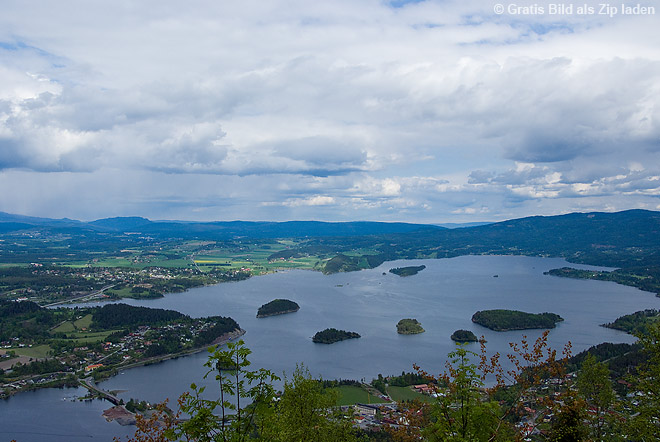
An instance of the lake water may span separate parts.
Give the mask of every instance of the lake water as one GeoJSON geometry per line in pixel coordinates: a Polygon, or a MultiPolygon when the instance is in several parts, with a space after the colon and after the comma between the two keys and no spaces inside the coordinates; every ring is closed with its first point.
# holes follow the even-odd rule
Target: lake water
{"type": "MultiPolygon", "coordinates": [[[[508,342],[520,341],[523,335],[535,340],[543,331],[494,332],[472,323],[470,318],[476,310],[501,308],[535,312],[555,312],[565,319],[548,335],[551,346],[560,350],[570,340],[575,353],[602,342],[634,342],[634,337],[598,326],[627,313],[660,306],[660,300],[651,293],[607,282],[568,279],[543,275],[543,271],[568,265],[561,259],[508,256],[465,256],[451,259],[398,261],[385,263],[376,269],[325,276],[317,272],[299,270],[276,273],[239,282],[199,288],[151,301],[129,301],[130,304],[177,310],[192,316],[224,315],[233,317],[248,332],[242,337],[253,353],[250,358],[254,368],[265,366],[281,376],[283,372],[291,373],[297,363],[303,362],[315,376],[326,378],[363,379],[369,381],[380,373],[387,375],[411,371],[413,362],[432,373],[441,373],[447,354],[455,347],[449,336],[457,329],[468,329],[486,337],[488,351],[508,352],[508,342]],[[259,306],[276,298],[288,298],[302,306],[297,313],[258,319],[255,312],[259,306]],[[310,340],[314,333],[328,327],[356,331],[363,337],[330,345],[315,344],[310,340]],[[396,322],[407,317],[418,319],[426,330],[423,334],[407,336],[396,334],[396,322]],[[418,275],[403,278],[386,272],[391,268],[422,264],[427,266],[418,275]]],[[[74,390],[44,390],[20,395],[0,403],[0,433],[20,441],[71,440],[70,434],[81,434],[96,440],[111,440],[112,436],[134,431],[104,421],[99,414],[108,403],[73,403],[61,400],[63,396],[84,395],[74,390]],[[41,434],[49,431],[53,435],[45,439],[41,434]]],[[[212,383],[203,381],[205,352],[127,371],[100,384],[106,390],[125,390],[119,395],[127,400],[132,397],[155,402],[169,398],[171,403],[194,382],[214,392],[212,383]]],[[[571,268],[598,268],[571,264],[571,268]]],[[[476,352],[480,347],[470,344],[476,352]]]]}

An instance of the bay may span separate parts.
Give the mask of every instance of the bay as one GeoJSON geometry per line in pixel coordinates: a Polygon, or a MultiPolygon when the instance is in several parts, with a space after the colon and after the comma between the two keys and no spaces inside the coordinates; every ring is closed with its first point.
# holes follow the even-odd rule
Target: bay
{"type": "MultiPolygon", "coordinates": [[[[566,319],[550,332],[549,341],[552,347],[560,349],[570,340],[575,353],[602,342],[633,342],[635,337],[599,326],[621,315],[648,308],[659,308],[660,300],[650,293],[608,282],[569,279],[543,275],[543,271],[568,265],[563,259],[514,256],[464,256],[450,259],[393,261],[385,263],[376,269],[330,275],[300,270],[280,272],[243,281],[193,289],[185,293],[171,294],[157,300],[126,300],[128,304],[177,310],[192,316],[224,315],[233,317],[247,332],[243,338],[251,353],[252,368],[266,367],[279,375],[292,372],[297,363],[304,363],[314,375],[329,379],[353,379],[369,381],[380,373],[386,375],[411,371],[413,362],[432,373],[442,373],[447,354],[455,347],[449,336],[457,329],[467,329],[486,338],[489,352],[508,352],[510,342],[518,342],[525,334],[531,341],[542,334],[541,330],[495,332],[472,323],[471,316],[478,310],[502,308],[534,312],[554,312],[566,319]],[[259,306],[276,298],[285,298],[297,302],[301,308],[296,313],[257,319],[256,313],[259,306]],[[329,345],[315,344],[310,340],[314,333],[328,327],[358,332],[363,337],[329,345]],[[396,334],[396,323],[403,318],[416,318],[422,323],[426,333],[408,336],[396,334]],[[424,264],[427,268],[414,276],[401,277],[388,273],[389,268],[424,264]]],[[[202,380],[207,354],[203,353],[127,370],[101,384],[106,390],[122,390],[120,397],[159,402],[168,398],[171,403],[194,382],[207,387],[210,394],[214,393],[214,383],[202,380]]],[[[18,408],[29,410],[30,405],[12,403],[13,398],[0,406],[0,432],[21,423],[14,412],[12,423],[4,418],[6,410],[18,408]]],[[[116,425],[97,418],[99,426],[116,425]]],[[[570,264],[571,267],[594,269],[598,267],[570,264]]],[[[471,349],[478,351],[479,345],[470,344],[471,349]]],[[[24,441],[41,439],[19,438],[24,441]]]]}

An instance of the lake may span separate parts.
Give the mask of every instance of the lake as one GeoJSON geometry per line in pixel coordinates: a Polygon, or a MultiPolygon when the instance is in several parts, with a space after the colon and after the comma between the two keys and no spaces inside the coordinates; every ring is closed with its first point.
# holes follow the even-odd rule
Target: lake
{"type": "MultiPolygon", "coordinates": [[[[455,346],[449,337],[457,329],[467,329],[486,338],[489,352],[508,352],[508,342],[519,342],[524,334],[533,340],[541,334],[541,330],[495,332],[472,323],[471,316],[478,310],[501,308],[535,312],[554,312],[565,318],[548,336],[551,346],[560,350],[570,340],[574,354],[600,342],[634,342],[634,337],[598,326],[621,315],[648,308],[659,308],[660,300],[650,293],[608,282],[569,279],[543,275],[543,271],[568,265],[563,259],[514,256],[465,256],[450,259],[394,261],[385,263],[376,269],[331,275],[299,270],[280,272],[243,281],[198,288],[156,300],[140,301],[128,300],[128,304],[177,310],[192,316],[224,315],[233,317],[247,332],[243,338],[253,353],[250,358],[254,368],[265,367],[280,375],[291,372],[302,361],[315,377],[371,380],[379,374],[388,375],[412,370],[413,363],[432,373],[441,373],[447,355],[455,346]],[[301,308],[296,313],[257,319],[256,312],[259,306],[276,298],[285,298],[297,302],[301,308]],[[329,327],[358,332],[363,337],[329,345],[311,343],[313,333],[329,327]],[[395,326],[401,318],[417,318],[427,332],[417,335],[398,335],[395,326]],[[415,276],[401,277],[388,273],[389,268],[423,264],[427,267],[415,276]]],[[[113,435],[125,434],[129,430],[114,423],[105,423],[99,412],[110,404],[64,402],[61,397],[85,394],[72,390],[45,390],[20,395],[0,403],[0,433],[21,441],[45,440],[40,434],[46,428],[53,434],[48,440],[74,440],[69,437],[59,438],[56,434],[74,434],[85,430],[88,438],[111,441],[113,435]],[[50,414],[67,418],[31,418],[50,414]]],[[[199,354],[128,370],[100,384],[106,390],[124,390],[119,395],[127,400],[132,397],[155,402],[170,398],[171,403],[194,382],[213,392],[213,384],[202,380],[207,354],[199,354]]],[[[593,269],[598,267],[569,264],[573,267],[593,269]]],[[[477,343],[469,346],[478,352],[477,343]]]]}

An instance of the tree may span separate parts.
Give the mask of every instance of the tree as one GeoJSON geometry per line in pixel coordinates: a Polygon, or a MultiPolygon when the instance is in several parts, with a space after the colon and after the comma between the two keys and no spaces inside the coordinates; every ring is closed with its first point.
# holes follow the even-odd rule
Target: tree
{"type": "Polygon", "coordinates": [[[450,361],[447,365],[447,372],[441,378],[448,387],[447,393],[441,397],[431,409],[431,421],[427,427],[422,430],[422,436],[429,441],[476,441],[501,440],[499,435],[505,433],[499,431],[501,426],[501,411],[498,404],[489,400],[483,388],[484,384],[482,375],[477,371],[477,365],[471,362],[469,358],[478,354],[466,350],[463,345],[458,345],[455,351],[448,354],[450,361]]]}
{"type": "Polygon", "coordinates": [[[577,379],[577,386],[579,395],[583,398],[593,414],[593,418],[590,419],[592,436],[597,440],[602,440],[606,422],[606,413],[610,407],[614,404],[615,396],[609,376],[609,370],[606,364],[597,361],[593,355],[589,353],[584,360],[577,379]]]}
{"type": "Polygon", "coordinates": [[[563,379],[565,374],[565,364],[571,352],[570,342],[564,349],[563,356],[559,357],[556,351],[547,346],[547,331],[531,344],[524,336],[521,343],[510,343],[512,353],[507,355],[511,368],[505,367],[500,361],[501,354],[497,353],[490,357],[486,355],[485,341],[481,338],[481,351],[478,355],[465,349],[461,344],[457,344],[456,350],[449,354],[450,360],[443,375],[434,377],[415,366],[419,374],[432,380],[433,384],[446,386],[446,392],[442,392],[432,405],[410,406],[406,416],[408,424],[390,432],[397,441],[429,440],[434,441],[490,441],[522,439],[537,427],[536,411],[529,407],[558,409],[563,396],[550,395],[538,398],[534,390],[548,378],[563,379]],[[495,376],[495,385],[490,388],[483,388],[487,376],[495,376]],[[512,422],[526,420],[529,424],[519,431],[514,428],[512,422]],[[470,356],[478,356],[480,362],[477,366],[469,360],[470,356]]]}
{"type": "Polygon", "coordinates": [[[209,369],[204,378],[214,373],[219,389],[217,399],[206,399],[205,388],[191,384],[191,392],[184,393],[179,399],[179,412],[173,416],[162,403],[150,419],[136,415],[138,429],[129,442],[163,442],[167,440],[179,440],[201,442],[240,442],[250,440],[260,440],[272,442],[358,442],[357,438],[351,426],[351,421],[332,411],[337,399],[336,394],[323,388],[322,382],[311,378],[308,370],[303,365],[297,366],[291,379],[286,379],[280,401],[276,401],[272,383],[280,379],[267,369],[250,370],[248,357],[251,352],[242,341],[227,344],[227,349],[221,350],[211,346],[209,358],[205,365],[209,369]],[[181,414],[189,415],[189,419],[177,420],[181,414]]]}
{"type": "MultiPolygon", "coordinates": [[[[166,442],[172,439],[167,435],[172,432],[175,427],[179,415],[174,415],[167,407],[167,400],[162,403],[157,405],[154,411],[148,419],[140,414],[136,414],[136,431],[134,436],[128,439],[128,442],[166,442]]],[[[120,439],[114,437],[113,442],[120,442],[120,439]]]]}
{"type": "Polygon", "coordinates": [[[209,369],[204,378],[214,372],[219,389],[219,399],[205,399],[202,395],[206,387],[198,387],[194,384],[191,385],[192,392],[186,393],[179,399],[180,410],[190,416],[189,420],[184,421],[175,427],[170,433],[175,439],[194,440],[199,442],[212,441],[230,442],[247,440],[255,429],[256,418],[261,410],[269,406],[274,396],[273,381],[280,379],[270,371],[262,368],[254,371],[247,370],[250,364],[248,357],[251,352],[244,344],[243,340],[233,343],[227,343],[227,350],[220,350],[215,347],[209,349],[211,354],[205,365],[209,369]]]}
{"type": "Polygon", "coordinates": [[[421,376],[431,380],[431,385],[442,385],[447,387],[442,392],[437,386],[438,399],[430,405],[415,401],[408,408],[404,424],[389,430],[395,441],[405,442],[421,440],[436,441],[468,441],[511,440],[512,431],[507,424],[502,422],[502,411],[497,402],[491,401],[484,387],[484,373],[479,371],[479,366],[471,361],[470,357],[478,357],[476,353],[467,350],[463,344],[457,344],[456,349],[447,356],[451,359],[446,365],[445,373],[436,377],[425,372],[415,365],[415,368],[421,376]]]}
{"type": "Polygon", "coordinates": [[[308,369],[301,365],[297,365],[290,380],[285,378],[284,388],[280,401],[276,404],[275,409],[264,426],[262,436],[263,440],[287,442],[291,441],[300,442],[352,442],[357,440],[351,425],[351,421],[340,414],[332,411],[337,399],[337,392],[324,389],[321,381],[312,378],[308,369]]]}
{"type": "Polygon", "coordinates": [[[586,417],[585,406],[584,402],[579,400],[569,400],[558,411],[553,421],[551,430],[548,439],[553,442],[578,442],[586,440],[588,432],[583,423],[586,417]]]}
{"type": "Polygon", "coordinates": [[[637,393],[635,397],[636,404],[634,408],[635,414],[627,421],[625,430],[629,436],[634,435],[635,439],[642,442],[660,440],[660,423],[659,419],[660,413],[660,323],[656,322],[649,325],[645,333],[637,336],[649,360],[640,368],[637,375],[630,379],[637,393]]]}
{"type": "Polygon", "coordinates": [[[518,437],[526,437],[537,428],[539,423],[535,416],[535,410],[528,407],[524,404],[534,405],[534,408],[544,408],[552,412],[560,409],[562,403],[570,397],[570,390],[559,386],[553,391],[548,387],[548,394],[538,397],[535,390],[551,378],[561,382],[566,376],[566,368],[567,362],[571,355],[571,342],[566,344],[560,357],[555,349],[550,348],[547,342],[549,330],[547,330],[531,344],[524,335],[520,343],[509,343],[512,353],[506,355],[513,367],[508,369],[500,362],[501,354],[495,353],[490,359],[486,357],[485,346],[482,341],[481,361],[480,368],[486,375],[493,374],[496,379],[496,384],[490,390],[491,394],[501,394],[507,398],[501,421],[516,419],[520,422],[525,416],[528,424],[518,437]]]}

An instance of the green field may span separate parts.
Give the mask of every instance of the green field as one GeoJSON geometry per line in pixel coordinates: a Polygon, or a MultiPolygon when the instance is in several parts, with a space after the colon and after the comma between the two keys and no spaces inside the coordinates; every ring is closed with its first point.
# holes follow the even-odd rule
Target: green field
{"type": "Polygon", "coordinates": [[[72,333],[68,335],[69,339],[66,341],[71,341],[77,344],[89,344],[97,342],[105,341],[107,337],[115,331],[103,331],[101,332],[84,332],[72,333]]]}
{"type": "Polygon", "coordinates": [[[32,358],[39,359],[47,358],[51,352],[51,348],[47,345],[40,345],[29,348],[27,347],[17,348],[10,349],[18,355],[32,358]]]}
{"type": "Polygon", "coordinates": [[[62,323],[53,329],[52,330],[53,333],[69,333],[75,331],[76,329],[73,323],[69,321],[67,321],[62,323]]]}
{"type": "MultiPolygon", "coordinates": [[[[71,267],[122,267],[138,270],[150,267],[175,268],[189,268],[193,266],[192,257],[198,269],[203,272],[208,272],[215,269],[229,271],[244,268],[250,268],[255,275],[274,272],[279,269],[319,269],[331,256],[318,256],[314,255],[279,259],[269,263],[268,257],[275,253],[290,248],[296,248],[302,245],[305,241],[282,239],[260,244],[252,243],[243,243],[227,245],[210,241],[190,241],[167,248],[156,250],[145,248],[123,249],[121,255],[100,254],[97,260],[87,261],[74,260],[59,263],[71,267]]],[[[360,248],[343,252],[350,256],[359,256],[378,253],[374,248],[360,248]]]]}
{"type": "Polygon", "coordinates": [[[424,402],[433,402],[434,399],[429,396],[425,395],[413,390],[411,387],[407,387],[389,386],[387,389],[388,394],[392,400],[399,402],[406,400],[418,400],[424,402]]]}
{"type": "Polygon", "coordinates": [[[132,287],[122,287],[124,288],[116,289],[115,288],[109,289],[104,291],[104,294],[111,296],[126,297],[130,297],[134,295],[131,292],[132,287]]]}
{"type": "Polygon", "coordinates": [[[89,328],[92,322],[92,316],[93,315],[89,314],[75,321],[73,324],[75,328],[81,330],[84,328],[89,328]]]}
{"type": "Polygon", "coordinates": [[[87,329],[90,327],[92,320],[92,315],[87,315],[75,321],[66,321],[58,325],[58,326],[51,330],[52,333],[71,333],[84,328],[87,329]]]}
{"type": "Polygon", "coordinates": [[[367,391],[360,387],[344,385],[336,388],[339,393],[337,404],[338,406],[343,405],[352,405],[358,403],[362,403],[366,404],[371,403],[385,403],[386,401],[376,396],[369,394],[367,391]]]}
{"type": "Polygon", "coordinates": [[[266,245],[256,245],[253,247],[246,247],[240,250],[236,250],[219,248],[206,251],[195,256],[195,262],[201,271],[208,271],[214,268],[222,270],[237,270],[243,268],[250,268],[253,274],[257,274],[270,273],[279,269],[314,269],[321,260],[318,256],[310,256],[286,259],[269,262],[268,258],[271,254],[284,249],[286,245],[295,246],[297,243],[293,241],[282,241],[279,243],[274,243],[266,245]]]}

